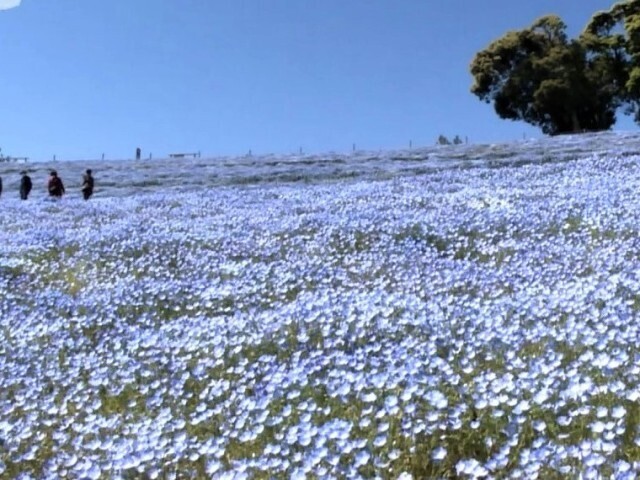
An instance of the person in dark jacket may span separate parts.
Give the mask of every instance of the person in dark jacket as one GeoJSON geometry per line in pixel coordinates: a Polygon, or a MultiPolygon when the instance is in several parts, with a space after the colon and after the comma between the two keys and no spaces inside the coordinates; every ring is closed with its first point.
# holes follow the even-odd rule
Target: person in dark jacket
{"type": "Polygon", "coordinates": [[[51,197],[61,198],[64,193],[65,193],[65,189],[62,180],[58,176],[56,171],[52,170],[49,177],[48,186],[48,192],[51,197]]]}
{"type": "Polygon", "coordinates": [[[84,199],[87,200],[92,196],[94,188],[94,179],[92,176],[92,170],[88,168],[83,176],[82,191],[84,199]]]}
{"type": "Polygon", "coordinates": [[[0,177],[0,195],[2,194],[3,186],[2,181],[2,177],[0,177]]]}
{"type": "Polygon", "coordinates": [[[23,200],[27,200],[28,196],[32,189],[32,182],[30,177],[25,170],[21,172],[21,176],[22,174],[20,185],[20,198],[23,200]]]}

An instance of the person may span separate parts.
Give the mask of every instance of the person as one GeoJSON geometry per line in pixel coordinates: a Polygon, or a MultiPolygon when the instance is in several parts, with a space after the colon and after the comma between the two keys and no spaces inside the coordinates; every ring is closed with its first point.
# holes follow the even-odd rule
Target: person
{"type": "Polygon", "coordinates": [[[1,196],[3,188],[2,179],[2,177],[0,177],[0,196],[1,196]]]}
{"type": "Polygon", "coordinates": [[[65,189],[62,181],[55,170],[51,170],[48,185],[49,195],[52,197],[61,198],[64,193],[65,193],[65,189]]]}
{"type": "Polygon", "coordinates": [[[138,146],[138,148],[136,148],[136,160],[140,160],[141,158],[141,150],[138,146]]]}
{"type": "Polygon", "coordinates": [[[29,194],[32,188],[32,182],[30,177],[25,170],[21,172],[21,176],[22,174],[20,185],[20,198],[23,200],[27,200],[29,194]]]}
{"type": "Polygon", "coordinates": [[[84,200],[88,200],[92,196],[94,188],[94,179],[92,176],[92,170],[88,168],[83,176],[82,191],[84,200]]]}

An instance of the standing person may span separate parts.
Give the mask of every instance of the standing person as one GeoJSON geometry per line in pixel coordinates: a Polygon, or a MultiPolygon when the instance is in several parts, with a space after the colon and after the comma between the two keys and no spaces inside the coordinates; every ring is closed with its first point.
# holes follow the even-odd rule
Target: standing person
{"type": "Polygon", "coordinates": [[[32,189],[32,182],[30,177],[25,170],[21,172],[21,176],[22,174],[20,185],[20,198],[23,200],[27,200],[29,194],[32,189]]]}
{"type": "Polygon", "coordinates": [[[0,177],[0,196],[1,196],[3,188],[2,179],[2,177],[0,177]]]}
{"type": "Polygon", "coordinates": [[[94,188],[94,179],[92,176],[92,170],[88,168],[83,176],[82,191],[84,199],[87,200],[92,196],[94,188]]]}
{"type": "Polygon", "coordinates": [[[136,148],[136,160],[140,160],[141,158],[141,150],[138,146],[138,148],[136,148]]]}
{"type": "Polygon", "coordinates": [[[52,170],[49,177],[48,186],[49,195],[52,197],[61,198],[64,193],[65,193],[65,189],[61,179],[58,176],[56,171],[52,170]]]}

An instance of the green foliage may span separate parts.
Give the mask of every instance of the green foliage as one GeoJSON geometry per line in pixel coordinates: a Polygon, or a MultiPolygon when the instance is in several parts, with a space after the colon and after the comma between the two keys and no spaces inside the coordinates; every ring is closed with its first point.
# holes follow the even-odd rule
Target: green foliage
{"type": "Polygon", "coordinates": [[[446,136],[441,134],[438,138],[436,142],[437,145],[459,145],[464,143],[460,136],[459,135],[455,135],[455,136],[452,140],[447,137],[446,136]]]}
{"type": "Polygon", "coordinates": [[[520,31],[511,31],[477,54],[470,65],[474,81],[471,91],[483,101],[494,104],[495,111],[501,118],[520,120],[540,127],[543,132],[551,135],[587,131],[608,130],[616,121],[615,111],[622,104],[622,96],[619,85],[624,75],[623,64],[597,40],[597,35],[593,34],[574,40],[567,37],[565,24],[559,17],[552,15],[540,18],[529,27],[520,31]]]}
{"type": "Polygon", "coordinates": [[[610,88],[616,90],[624,101],[627,113],[633,113],[636,121],[640,123],[640,0],[628,0],[616,3],[607,11],[599,12],[593,16],[579,39],[588,47],[591,54],[591,61],[595,64],[598,71],[610,84],[610,88]]]}
{"type": "Polygon", "coordinates": [[[436,143],[439,145],[451,145],[451,141],[445,136],[441,134],[438,138],[436,143]]]}
{"type": "Polygon", "coordinates": [[[544,133],[557,134],[609,129],[616,121],[615,111],[622,106],[626,114],[633,114],[635,121],[640,124],[640,0],[624,0],[616,3],[608,10],[595,13],[577,39],[569,39],[565,33],[566,25],[559,17],[552,15],[540,18],[529,27],[519,31],[510,31],[476,54],[470,66],[474,81],[471,91],[483,101],[493,104],[496,112],[501,118],[524,121],[540,127],[544,133]]]}

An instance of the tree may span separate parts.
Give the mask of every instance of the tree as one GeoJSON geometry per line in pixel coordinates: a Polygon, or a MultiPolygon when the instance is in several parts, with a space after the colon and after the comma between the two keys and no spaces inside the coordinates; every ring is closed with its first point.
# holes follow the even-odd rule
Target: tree
{"type": "Polygon", "coordinates": [[[580,40],[567,39],[565,23],[558,16],[550,15],[539,19],[530,27],[520,31],[511,31],[477,54],[470,65],[474,81],[471,91],[483,101],[494,104],[495,111],[501,118],[524,121],[540,127],[543,132],[551,135],[589,130],[607,130],[614,124],[616,119],[615,113],[621,102],[618,88],[608,88],[609,77],[600,75],[607,68],[606,55],[601,58],[587,49],[580,40]]]}
{"type": "Polygon", "coordinates": [[[439,145],[451,145],[451,141],[445,136],[441,134],[438,138],[436,143],[439,145]]]}
{"type": "Polygon", "coordinates": [[[636,121],[640,123],[640,1],[636,0],[615,3],[610,10],[595,13],[580,37],[581,42],[587,50],[588,60],[595,75],[599,75],[608,84],[608,88],[617,95],[626,108],[626,113],[633,113],[636,121]]]}

